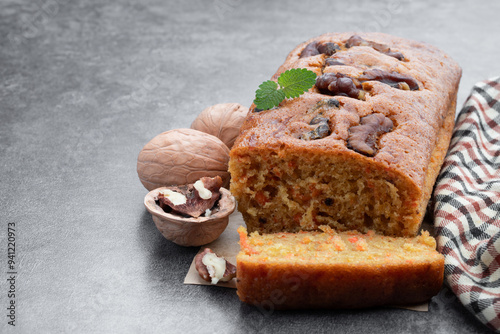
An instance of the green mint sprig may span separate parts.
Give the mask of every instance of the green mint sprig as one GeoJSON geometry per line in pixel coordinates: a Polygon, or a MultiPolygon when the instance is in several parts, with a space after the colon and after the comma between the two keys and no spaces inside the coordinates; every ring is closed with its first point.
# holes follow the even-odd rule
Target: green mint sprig
{"type": "Polygon", "coordinates": [[[316,81],[316,74],[308,69],[302,68],[296,68],[285,71],[281,74],[276,82],[269,80],[262,83],[256,93],[254,104],[256,105],[256,109],[266,110],[277,106],[286,98],[294,98],[298,97],[313,87],[316,81]]]}

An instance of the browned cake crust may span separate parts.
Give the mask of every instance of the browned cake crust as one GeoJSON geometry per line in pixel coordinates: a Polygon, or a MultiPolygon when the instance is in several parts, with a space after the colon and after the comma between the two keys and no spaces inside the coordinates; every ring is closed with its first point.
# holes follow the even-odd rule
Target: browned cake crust
{"type": "Polygon", "coordinates": [[[292,68],[308,68],[318,75],[317,84],[308,92],[298,98],[283,101],[278,108],[258,112],[253,105],[230,155],[231,191],[238,200],[238,206],[250,231],[266,232],[314,230],[321,224],[340,230],[376,231],[387,235],[414,236],[418,232],[432,188],[447,150],[454,122],[456,94],[462,70],[448,55],[430,45],[378,33],[332,33],[320,36],[299,45],[292,51],[272,79],[276,80],[281,73],[292,68]]]}
{"type": "Polygon", "coordinates": [[[426,301],[439,292],[443,281],[444,257],[435,250],[435,240],[426,233],[414,238],[394,238],[370,233],[363,235],[352,231],[340,233],[325,229],[325,233],[317,232],[282,233],[262,235],[253,234],[248,237],[245,230],[241,227],[240,234],[241,251],[237,258],[237,294],[243,302],[268,309],[331,308],[360,308],[384,305],[409,305],[426,301]]]}

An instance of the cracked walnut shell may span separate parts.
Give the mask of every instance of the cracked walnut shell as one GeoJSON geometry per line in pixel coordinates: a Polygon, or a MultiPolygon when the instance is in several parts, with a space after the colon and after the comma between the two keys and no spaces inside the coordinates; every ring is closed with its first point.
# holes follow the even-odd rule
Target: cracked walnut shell
{"type": "Polygon", "coordinates": [[[159,134],[146,144],[139,154],[137,162],[137,173],[142,184],[150,191],[159,187],[194,183],[202,177],[210,177],[221,176],[223,183],[223,187],[228,187],[230,176],[228,171],[229,149],[221,140],[216,137],[194,129],[175,129],[159,134]]]}
{"type": "Polygon", "coordinates": [[[167,189],[166,187],[161,187],[151,191],[145,196],[144,203],[145,207],[152,215],[153,220],[157,228],[165,238],[181,246],[199,246],[210,243],[218,238],[227,227],[229,220],[229,215],[234,212],[236,205],[235,198],[231,195],[230,191],[224,188],[220,188],[221,196],[210,216],[190,217],[185,217],[175,214],[165,212],[156,202],[158,196],[161,191],[167,189]]]}

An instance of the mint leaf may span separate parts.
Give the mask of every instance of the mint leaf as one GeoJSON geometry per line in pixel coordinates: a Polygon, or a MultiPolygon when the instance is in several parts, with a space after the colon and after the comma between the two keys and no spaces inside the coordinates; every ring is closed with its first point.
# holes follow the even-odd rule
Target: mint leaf
{"type": "Polygon", "coordinates": [[[316,74],[309,70],[302,68],[297,68],[288,70],[281,74],[278,79],[278,83],[281,87],[287,98],[295,98],[301,95],[308,90],[315,84],[316,80],[316,74]]]}
{"type": "Polygon", "coordinates": [[[268,80],[261,84],[256,92],[256,96],[254,102],[257,108],[265,110],[270,109],[280,104],[285,98],[285,93],[278,89],[278,85],[275,81],[268,80]]]}
{"type": "Polygon", "coordinates": [[[286,98],[295,98],[301,95],[312,87],[313,87],[316,81],[316,74],[309,70],[302,68],[298,68],[294,69],[291,69],[284,72],[278,77],[278,83],[270,80],[266,81],[260,85],[258,90],[256,92],[256,96],[254,102],[257,109],[267,110],[277,106],[286,98]]]}

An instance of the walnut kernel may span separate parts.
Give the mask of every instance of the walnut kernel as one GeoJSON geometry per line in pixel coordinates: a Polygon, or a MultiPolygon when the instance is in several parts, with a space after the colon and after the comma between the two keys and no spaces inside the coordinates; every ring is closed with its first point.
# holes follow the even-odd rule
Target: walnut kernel
{"type": "Polygon", "coordinates": [[[161,190],[158,195],[158,199],[159,205],[165,212],[169,212],[173,214],[178,214],[196,218],[208,213],[211,213],[213,208],[220,196],[220,189],[222,184],[222,180],[219,176],[213,177],[215,178],[204,177],[192,184],[179,186],[174,186],[161,190]]]}
{"type": "Polygon", "coordinates": [[[377,142],[382,134],[392,131],[393,127],[393,121],[381,113],[374,113],[361,118],[360,125],[354,126],[349,129],[348,147],[359,153],[363,154],[370,157],[375,155],[378,149],[377,142]]]}
{"type": "Polygon", "coordinates": [[[205,248],[203,252],[199,253],[195,258],[195,266],[201,278],[212,283],[212,284],[216,284],[220,281],[223,282],[227,282],[236,277],[236,266],[235,266],[222,257],[221,257],[216,254],[209,248],[205,248]]]}

